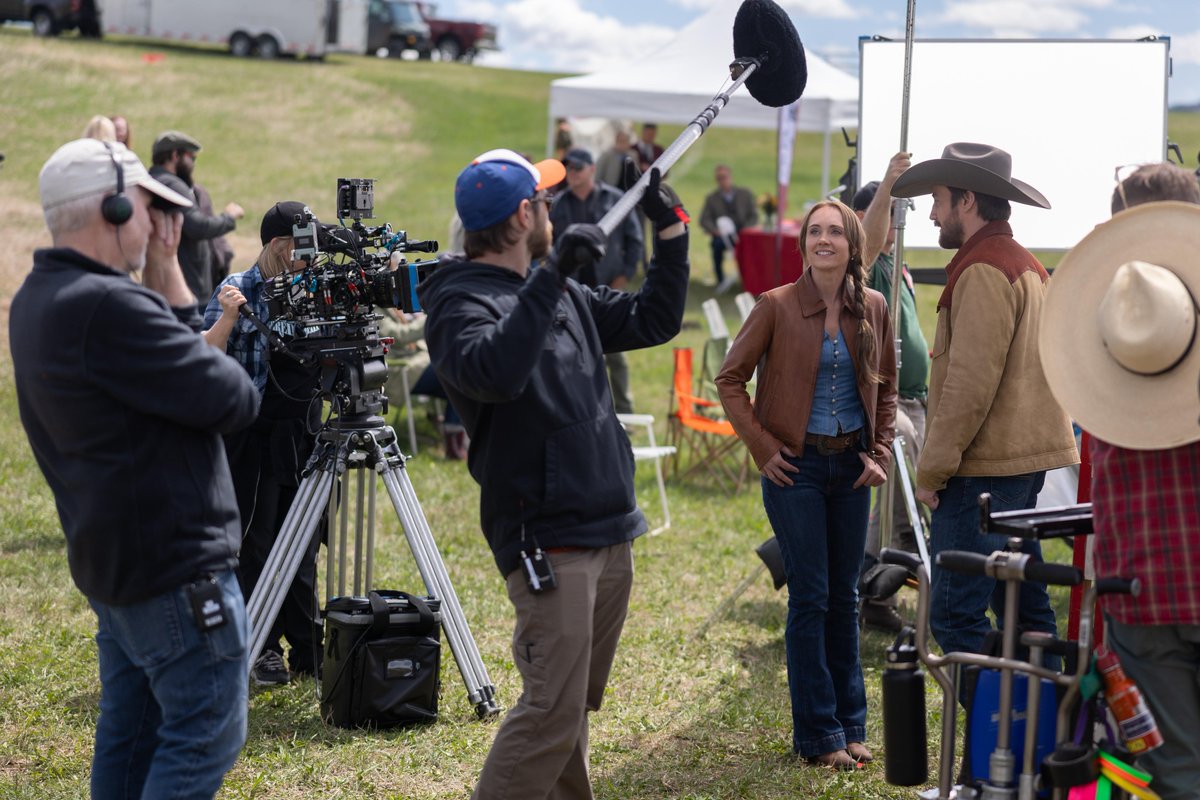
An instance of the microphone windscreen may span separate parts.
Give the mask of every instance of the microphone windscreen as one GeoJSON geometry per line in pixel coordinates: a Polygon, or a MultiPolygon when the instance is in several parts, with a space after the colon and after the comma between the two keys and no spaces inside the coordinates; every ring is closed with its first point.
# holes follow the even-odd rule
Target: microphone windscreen
{"type": "Polygon", "coordinates": [[[779,5],[771,0],[744,0],[735,18],[733,33],[734,54],[736,58],[748,57],[765,60],[746,82],[747,89],[756,100],[769,107],[782,107],[790,104],[799,98],[803,92],[807,82],[807,66],[803,47],[797,32],[789,17],[779,5]]]}

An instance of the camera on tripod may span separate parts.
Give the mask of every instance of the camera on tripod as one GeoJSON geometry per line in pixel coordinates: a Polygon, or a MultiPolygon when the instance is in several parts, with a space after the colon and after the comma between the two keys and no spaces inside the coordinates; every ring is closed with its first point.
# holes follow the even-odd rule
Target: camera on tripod
{"type": "Polygon", "coordinates": [[[330,398],[344,424],[375,425],[376,414],[387,412],[387,399],[383,391],[387,374],[385,357],[390,340],[380,339],[375,307],[396,308],[412,314],[420,310],[415,288],[438,263],[438,258],[409,262],[398,254],[409,252],[437,252],[437,241],[410,240],[405,231],[394,231],[390,224],[368,227],[361,222],[374,213],[372,179],[339,179],[337,205],[340,224],[347,216],[353,220],[351,226],[321,224],[307,207],[293,219],[291,260],[304,265],[265,281],[263,292],[271,319],[296,321],[294,337],[286,343],[267,335],[273,346],[303,364],[319,364],[321,393],[330,398]]]}
{"type": "Polygon", "coordinates": [[[276,277],[266,283],[265,292],[271,318],[317,323],[338,320],[356,321],[371,317],[375,307],[398,308],[409,314],[421,311],[415,288],[438,263],[438,258],[411,262],[400,256],[398,266],[393,268],[393,254],[412,252],[435,253],[438,249],[438,241],[409,239],[406,231],[395,231],[389,223],[378,226],[366,226],[361,221],[373,217],[374,180],[360,178],[339,178],[337,194],[338,225],[320,224],[308,208],[294,219],[292,261],[305,261],[304,269],[276,277]],[[354,221],[348,228],[343,221],[348,218],[354,221]]]}

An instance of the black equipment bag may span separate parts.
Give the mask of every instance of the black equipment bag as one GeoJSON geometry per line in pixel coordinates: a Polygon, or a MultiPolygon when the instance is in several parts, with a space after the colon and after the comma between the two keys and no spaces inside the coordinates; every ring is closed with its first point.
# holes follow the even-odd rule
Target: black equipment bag
{"type": "Polygon", "coordinates": [[[323,718],[340,727],[375,726],[381,728],[436,720],[440,685],[441,614],[439,600],[396,591],[370,591],[367,597],[338,597],[329,601],[325,610],[326,624],[322,687],[320,703],[323,718]]]}

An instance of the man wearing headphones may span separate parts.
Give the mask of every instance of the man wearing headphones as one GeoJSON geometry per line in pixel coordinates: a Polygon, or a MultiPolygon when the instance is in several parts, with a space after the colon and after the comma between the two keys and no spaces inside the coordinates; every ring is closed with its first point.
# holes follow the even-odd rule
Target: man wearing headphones
{"type": "Polygon", "coordinates": [[[247,702],[247,618],[235,573],[240,532],[237,506],[220,435],[250,425],[258,412],[259,395],[247,373],[197,334],[202,324],[176,258],[185,198],[150,177],[137,157],[122,145],[86,139],[65,144],[42,166],[40,197],[54,247],[35,251],[33,270],[12,300],[9,335],[20,415],[37,462],[52,489],[65,535],[72,578],[95,612],[101,690],[91,780],[92,797],[212,798],[245,741],[247,702]],[[129,276],[141,271],[141,286],[129,276]]]}

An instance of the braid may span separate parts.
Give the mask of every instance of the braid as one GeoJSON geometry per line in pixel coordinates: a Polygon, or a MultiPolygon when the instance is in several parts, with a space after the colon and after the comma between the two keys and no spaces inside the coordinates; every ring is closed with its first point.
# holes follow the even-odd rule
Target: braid
{"type": "Polygon", "coordinates": [[[881,383],[881,378],[875,366],[877,359],[877,346],[872,325],[866,316],[865,297],[865,277],[863,267],[857,254],[851,257],[846,273],[847,293],[853,300],[853,312],[859,321],[858,330],[858,357],[857,376],[861,383],[881,383]]]}

